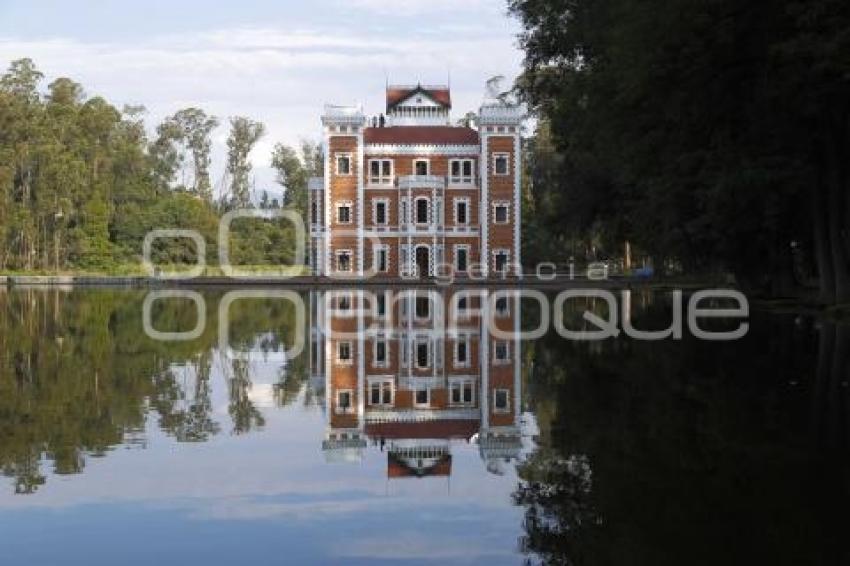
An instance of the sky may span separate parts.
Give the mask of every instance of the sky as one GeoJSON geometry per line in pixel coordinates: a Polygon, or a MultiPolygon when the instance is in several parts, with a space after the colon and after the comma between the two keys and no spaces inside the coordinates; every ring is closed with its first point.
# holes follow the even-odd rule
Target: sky
{"type": "MultiPolygon", "coordinates": [[[[126,104],[142,104],[149,110],[146,119],[150,132],[162,118],[186,106],[198,106],[226,122],[228,116],[243,115],[262,121],[268,130],[251,155],[258,190],[275,188],[274,175],[269,166],[270,151],[276,142],[295,144],[302,138],[320,139],[320,117],[324,103],[363,104],[368,115],[383,111],[385,83],[451,83],[455,118],[481,105],[486,79],[503,74],[510,83],[520,71],[522,55],[517,46],[518,22],[507,15],[505,0],[345,0],[204,2],[192,0],[147,0],[142,3],[95,1],[0,0],[0,64],[4,69],[14,58],[31,57],[46,76],[44,86],[60,75],[81,82],[88,95],[101,95],[119,108],[126,104]]],[[[223,124],[213,134],[213,183],[218,183],[223,175],[227,128],[223,124]]]]}

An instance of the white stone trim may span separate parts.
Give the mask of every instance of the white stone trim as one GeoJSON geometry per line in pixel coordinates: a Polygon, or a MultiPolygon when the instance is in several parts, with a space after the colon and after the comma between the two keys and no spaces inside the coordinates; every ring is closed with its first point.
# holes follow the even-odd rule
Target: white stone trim
{"type": "Polygon", "coordinates": [[[340,176],[345,177],[350,176],[354,174],[354,164],[351,152],[334,152],[334,171],[336,176],[340,176]],[[340,173],[340,159],[347,158],[349,165],[347,173],[340,173]]]}
{"type": "Polygon", "coordinates": [[[502,254],[506,254],[506,261],[505,266],[507,269],[510,265],[511,259],[511,254],[509,249],[503,248],[500,248],[491,250],[491,260],[492,268],[493,272],[501,274],[501,272],[497,271],[496,264],[496,259],[497,255],[502,254]]]}
{"type": "Polygon", "coordinates": [[[333,256],[335,260],[334,265],[333,271],[337,273],[350,273],[354,271],[353,260],[353,250],[347,248],[343,249],[339,249],[335,250],[333,256]],[[348,254],[349,258],[349,269],[344,271],[338,269],[339,261],[340,256],[344,254],[348,254]]]}
{"type": "Polygon", "coordinates": [[[334,202],[335,220],[334,224],[344,224],[346,225],[354,223],[355,210],[353,201],[349,200],[339,200],[334,202]],[[347,207],[349,210],[348,221],[341,221],[339,212],[342,207],[347,207]]]}
{"type": "Polygon", "coordinates": [[[493,390],[493,413],[509,413],[511,408],[510,389],[504,388],[497,388],[493,390]],[[497,406],[496,400],[497,400],[497,392],[505,392],[506,401],[505,406],[501,408],[497,406]]]}
{"type": "Polygon", "coordinates": [[[471,367],[471,336],[468,334],[464,334],[456,337],[453,344],[453,368],[467,368],[471,367]],[[466,361],[460,361],[458,354],[458,347],[461,342],[466,345],[466,361]]]}
{"type": "Polygon", "coordinates": [[[514,153],[515,157],[514,178],[514,256],[514,263],[516,267],[516,276],[522,277],[521,251],[521,223],[522,219],[521,200],[521,194],[522,190],[521,177],[522,164],[521,141],[519,134],[516,134],[514,142],[514,153]]]}
{"type": "Polygon", "coordinates": [[[382,197],[378,198],[372,198],[372,226],[389,226],[390,210],[390,199],[386,197],[382,197]],[[377,209],[379,203],[383,203],[385,206],[385,220],[383,223],[379,223],[377,219],[377,209]]]}
{"type": "Polygon", "coordinates": [[[448,184],[474,187],[475,181],[475,158],[458,158],[448,159],[448,184]],[[456,176],[453,176],[452,171],[452,167],[455,162],[460,163],[460,175],[456,176]],[[470,162],[470,176],[464,176],[463,171],[464,162],[470,162]]]}
{"type": "Polygon", "coordinates": [[[338,389],[336,391],[334,412],[337,414],[352,414],[356,411],[356,407],[354,405],[354,391],[351,389],[338,389]],[[343,394],[347,394],[349,398],[349,402],[348,407],[345,408],[341,407],[340,400],[343,394]]]}
{"type": "Polygon", "coordinates": [[[454,407],[467,407],[474,406],[476,401],[475,390],[475,379],[473,378],[449,376],[448,381],[448,405],[454,407]],[[466,402],[463,398],[464,389],[466,385],[470,385],[471,395],[471,399],[466,402]],[[455,402],[452,398],[455,387],[459,387],[460,391],[460,400],[455,402]]]}
{"type": "Polygon", "coordinates": [[[509,176],[511,171],[512,164],[509,152],[494,152],[492,155],[492,174],[495,176],[509,176]],[[497,170],[496,163],[499,158],[505,158],[507,170],[503,173],[499,173],[497,170]]]}
{"type": "Polygon", "coordinates": [[[364,255],[365,206],[364,183],[364,175],[362,169],[364,161],[364,146],[362,129],[360,129],[357,135],[357,201],[356,205],[357,219],[357,245],[358,251],[357,264],[357,272],[359,277],[363,277],[365,260],[364,255]]]}
{"type": "Polygon", "coordinates": [[[389,273],[391,262],[390,245],[385,243],[373,245],[372,262],[373,263],[372,268],[377,273],[389,273]],[[380,251],[386,252],[386,270],[380,270],[379,267],[378,256],[380,251]]]}
{"type": "Polygon", "coordinates": [[[413,389],[413,407],[418,408],[431,407],[431,387],[422,385],[424,386],[418,386],[413,389]],[[418,402],[417,397],[417,393],[420,391],[425,391],[427,396],[427,402],[423,403],[418,402]]]}
{"type": "Polygon", "coordinates": [[[510,364],[511,358],[511,346],[509,340],[495,340],[493,343],[493,357],[492,361],[493,365],[506,365],[510,364]],[[503,359],[499,359],[497,356],[498,346],[503,345],[505,346],[505,353],[506,357],[503,359]]]}
{"type": "Polygon", "coordinates": [[[414,157],[411,161],[411,166],[412,176],[419,177],[427,177],[431,176],[431,160],[427,157],[414,157]],[[417,162],[426,162],[426,173],[422,174],[417,173],[416,168],[417,162]]]}
{"type": "Polygon", "coordinates": [[[386,238],[395,238],[406,237],[410,235],[414,237],[429,237],[464,238],[479,238],[479,229],[476,227],[468,227],[468,229],[433,229],[403,230],[390,229],[386,230],[365,230],[363,235],[367,238],[371,237],[386,238]]]}
{"type": "Polygon", "coordinates": [[[455,226],[469,226],[471,222],[471,198],[467,196],[463,197],[452,197],[453,218],[455,226]],[[458,221],[458,205],[465,202],[466,208],[466,220],[462,223],[458,221]]]}
{"type": "Polygon", "coordinates": [[[481,144],[479,162],[481,185],[481,189],[479,205],[479,224],[481,227],[481,267],[483,276],[487,277],[489,273],[489,262],[485,260],[489,255],[489,223],[488,219],[489,209],[489,183],[487,149],[489,138],[488,134],[480,133],[481,144]]]}
{"type": "Polygon", "coordinates": [[[478,156],[480,152],[479,146],[475,144],[453,144],[449,145],[423,144],[366,144],[365,151],[368,155],[378,157],[384,155],[398,155],[413,156],[417,155],[428,156],[433,156],[437,155],[442,156],[478,156]]]}
{"type": "Polygon", "coordinates": [[[420,195],[413,198],[413,221],[412,223],[420,226],[425,225],[432,225],[432,205],[430,197],[422,195],[420,195]],[[424,200],[427,204],[426,222],[422,222],[419,220],[418,209],[418,203],[424,200]]]}
{"type": "Polygon", "coordinates": [[[353,365],[354,357],[354,349],[352,341],[338,341],[336,344],[335,355],[335,359],[336,365],[340,365],[347,366],[353,365]],[[344,344],[348,346],[348,351],[349,357],[346,359],[341,356],[344,344]]]}
{"type": "Polygon", "coordinates": [[[511,217],[511,205],[510,201],[504,200],[499,200],[497,201],[493,201],[491,205],[492,219],[492,223],[495,225],[505,225],[510,223],[511,217]],[[503,221],[497,221],[496,210],[499,206],[504,206],[506,209],[506,219],[503,221]]]}
{"type": "Polygon", "coordinates": [[[368,158],[366,174],[368,186],[375,188],[383,187],[386,188],[393,188],[394,180],[394,160],[390,158],[377,157],[375,158],[368,158]],[[375,162],[380,163],[379,168],[379,173],[378,177],[373,177],[372,170],[372,163],[375,162]],[[390,172],[388,177],[383,175],[383,162],[390,162],[390,172]]]}
{"type": "MultiPolygon", "coordinates": [[[[373,341],[373,348],[372,365],[376,368],[387,368],[390,364],[390,341],[386,335],[378,335],[373,341]],[[377,348],[380,341],[384,344],[385,352],[385,360],[382,362],[377,359],[377,348]]],[[[374,378],[370,377],[370,381],[374,378]]]]}
{"type": "Polygon", "coordinates": [[[412,368],[419,370],[424,370],[433,366],[433,349],[430,338],[414,338],[413,342],[412,363],[412,368]],[[423,344],[426,345],[427,351],[427,356],[426,365],[424,366],[419,365],[419,358],[418,354],[419,346],[423,344]]]}
{"type": "Polygon", "coordinates": [[[452,264],[454,269],[459,273],[467,273],[469,269],[471,262],[471,245],[467,244],[453,244],[453,258],[452,264]],[[458,251],[462,250],[466,252],[466,268],[462,270],[458,264],[458,251]]]}

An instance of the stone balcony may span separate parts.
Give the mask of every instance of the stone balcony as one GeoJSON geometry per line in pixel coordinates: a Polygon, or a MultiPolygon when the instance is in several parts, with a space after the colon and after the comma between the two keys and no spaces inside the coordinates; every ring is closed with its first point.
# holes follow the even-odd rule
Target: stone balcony
{"type": "Polygon", "coordinates": [[[446,185],[446,179],[444,176],[430,175],[403,175],[397,177],[397,182],[399,190],[416,189],[443,189],[446,185]]]}

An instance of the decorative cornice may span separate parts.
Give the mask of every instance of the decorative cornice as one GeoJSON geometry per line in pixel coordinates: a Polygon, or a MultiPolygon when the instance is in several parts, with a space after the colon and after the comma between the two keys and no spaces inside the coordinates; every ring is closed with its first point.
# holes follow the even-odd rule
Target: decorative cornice
{"type": "Polygon", "coordinates": [[[461,155],[479,156],[480,148],[478,144],[464,144],[444,145],[422,144],[367,144],[365,147],[365,153],[369,155],[461,155]]]}

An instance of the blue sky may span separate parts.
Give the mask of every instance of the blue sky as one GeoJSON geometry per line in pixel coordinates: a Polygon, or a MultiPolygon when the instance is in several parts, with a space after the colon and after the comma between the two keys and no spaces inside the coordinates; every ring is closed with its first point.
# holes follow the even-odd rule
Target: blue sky
{"type": "MultiPolygon", "coordinates": [[[[101,94],[115,104],[145,104],[150,125],[185,105],[199,106],[224,120],[231,115],[245,115],[265,122],[268,132],[252,154],[259,188],[273,187],[273,175],[267,166],[269,153],[275,142],[296,143],[300,138],[320,136],[319,116],[324,103],[363,103],[368,113],[382,110],[384,80],[401,83],[443,83],[451,73],[455,117],[480,105],[485,79],[498,74],[513,79],[519,71],[522,55],[516,46],[517,22],[506,15],[505,0],[409,0],[398,2],[371,0],[315,0],[307,2],[217,2],[148,0],[143,3],[95,1],[68,2],[0,0],[0,63],[4,68],[13,58],[32,57],[49,81],[64,74],[82,83],[89,94],[101,94]]],[[[222,175],[226,128],[221,127],[214,134],[214,180],[222,175]]]]}

